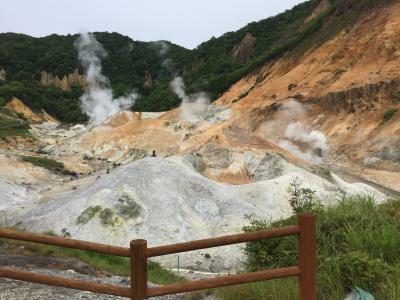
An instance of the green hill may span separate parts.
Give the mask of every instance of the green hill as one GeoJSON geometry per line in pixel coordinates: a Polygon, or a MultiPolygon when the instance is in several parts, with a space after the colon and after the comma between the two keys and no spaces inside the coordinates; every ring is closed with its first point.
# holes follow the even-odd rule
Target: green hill
{"type": "MultiPolygon", "coordinates": [[[[103,74],[108,77],[115,95],[119,96],[135,89],[141,96],[133,109],[141,111],[161,111],[170,109],[179,105],[180,101],[170,88],[169,83],[177,74],[183,77],[189,93],[206,91],[213,100],[228,89],[233,83],[270,60],[292,49],[300,43],[312,39],[314,34],[341,5],[355,2],[357,7],[365,3],[378,2],[374,0],[362,0],[358,1],[330,0],[330,8],[313,19],[308,19],[322,0],[308,0],[276,16],[257,22],[251,23],[235,32],[229,32],[217,38],[213,38],[201,44],[195,50],[189,50],[166,41],[156,42],[140,42],[117,33],[99,32],[93,33],[109,54],[102,60],[103,74]],[[151,76],[150,84],[144,85],[145,79],[151,76]]],[[[0,36],[0,70],[6,71],[6,80],[0,80],[0,103],[6,103],[12,96],[16,96],[34,109],[44,109],[64,122],[83,122],[88,118],[81,112],[79,98],[83,88],[74,85],[66,92],[57,87],[40,85],[41,72],[45,71],[61,78],[78,70],[79,74],[83,73],[74,44],[79,35],[60,36],[55,34],[42,38],[36,38],[21,34],[3,32],[0,36]]]]}

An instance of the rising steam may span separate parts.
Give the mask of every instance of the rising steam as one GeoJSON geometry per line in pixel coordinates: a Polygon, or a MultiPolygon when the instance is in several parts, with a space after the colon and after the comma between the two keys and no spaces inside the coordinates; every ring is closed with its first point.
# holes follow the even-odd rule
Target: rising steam
{"type": "Polygon", "coordinates": [[[297,142],[306,143],[314,149],[320,149],[325,152],[328,148],[327,141],[325,135],[321,132],[317,130],[313,130],[309,127],[298,121],[297,122],[291,123],[286,127],[285,133],[285,137],[293,141],[297,142]]]}
{"type": "Polygon", "coordinates": [[[185,86],[182,77],[176,77],[170,83],[171,88],[174,92],[181,100],[181,107],[180,105],[181,113],[181,117],[184,121],[192,123],[203,121],[205,119],[204,114],[207,109],[207,106],[211,103],[206,93],[203,92],[189,95],[186,94],[185,90],[185,86]]]}
{"type": "Polygon", "coordinates": [[[297,156],[305,160],[315,163],[323,163],[322,156],[329,148],[325,135],[321,132],[317,130],[313,130],[310,126],[303,124],[304,120],[307,116],[307,111],[301,104],[294,100],[289,100],[282,105],[276,114],[274,120],[267,122],[262,126],[261,130],[264,135],[273,140],[281,147],[287,150],[297,156]]]}
{"type": "Polygon", "coordinates": [[[114,99],[112,91],[110,87],[108,79],[101,73],[102,69],[101,64],[101,58],[106,57],[107,53],[99,42],[98,42],[93,34],[87,32],[83,32],[74,44],[79,53],[79,59],[85,71],[87,86],[85,93],[80,97],[82,109],[89,117],[89,126],[97,125],[103,122],[108,118],[123,110],[128,110],[134,103],[138,96],[137,94],[133,92],[128,95],[114,99]]]}

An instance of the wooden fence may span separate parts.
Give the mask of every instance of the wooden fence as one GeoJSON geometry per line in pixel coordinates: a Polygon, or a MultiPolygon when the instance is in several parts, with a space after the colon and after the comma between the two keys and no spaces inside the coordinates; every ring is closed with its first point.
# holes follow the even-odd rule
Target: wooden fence
{"type": "Polygon", "coordinates": [[[147,240],[132,240],[129,248],[119,247],[102,244],[42,235],[6,229],[0,229],[0,237],[4,238],[38,243],[96,252],[131,258],[131,288],[64,278],[4,268],[0,268],[0,277],[4,277],[14,279],[93,292],[125,297],[137,300],[153,297],[233,285],[280,278],[299,277],[299,300],[316,300],[316,229],[315,216],[311,214],[300,214],[298,225],[289,226],[267,230],[226,236],[176,244],[147,248],[147,240]],[[148,288],[147,265],[148,258],[158,256],[208,248],[289,236],[297,234],[298,238],[299,257],[298,266],[275,269],[243,274],[226,276],[174,284],[158,287],[148,288]]]}

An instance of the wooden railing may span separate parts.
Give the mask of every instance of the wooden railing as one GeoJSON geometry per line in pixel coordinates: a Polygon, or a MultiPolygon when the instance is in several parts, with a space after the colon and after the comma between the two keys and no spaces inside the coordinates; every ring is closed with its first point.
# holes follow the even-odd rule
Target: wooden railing
{"type": "Polygon", "coordinates": [[[131,288],[65,278],[15,270],[7,268],[0,268],[0,277],[39,283],[118,296],[139,300],[152,297],[226,286],[287,277],[299,277],[299,300],[316,300],[316,231],[315,216],[311,214],[299,214],[299,223],[296,225],[261,231],[245,233],[176,244],[147,248],[147,240],[133,240],[130,244],[130,248],[126,248],[76,240],[5,229],[0,229],[0,237],[4,238],[38,243],[103,253],[118,256],[131,258],[131,288]],[[226,276],[209,279],[187,282],[152,288],[148,288],[147,265],[148,258],[158,256],[208,248],[289,236],[290,235],[298,235],[299,261],[297,266],[275,269],[243,274],[226,276]]]}

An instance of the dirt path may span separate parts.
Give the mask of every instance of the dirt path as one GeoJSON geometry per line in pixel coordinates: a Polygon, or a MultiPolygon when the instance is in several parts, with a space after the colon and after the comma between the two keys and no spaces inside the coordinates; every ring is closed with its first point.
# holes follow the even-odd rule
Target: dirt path
{"type": "Polygon", "coordinates": [[[348,171],[343,168],[339,167],[340,166],[329,165],[329,169],[334,173],[343,179],[350,183],[359,182],[364,183],[375,188],[381,192],[388,196],[395,197],[400,197],[400,192],[382,185],[373,181],[364,178],[348,171]]]}

